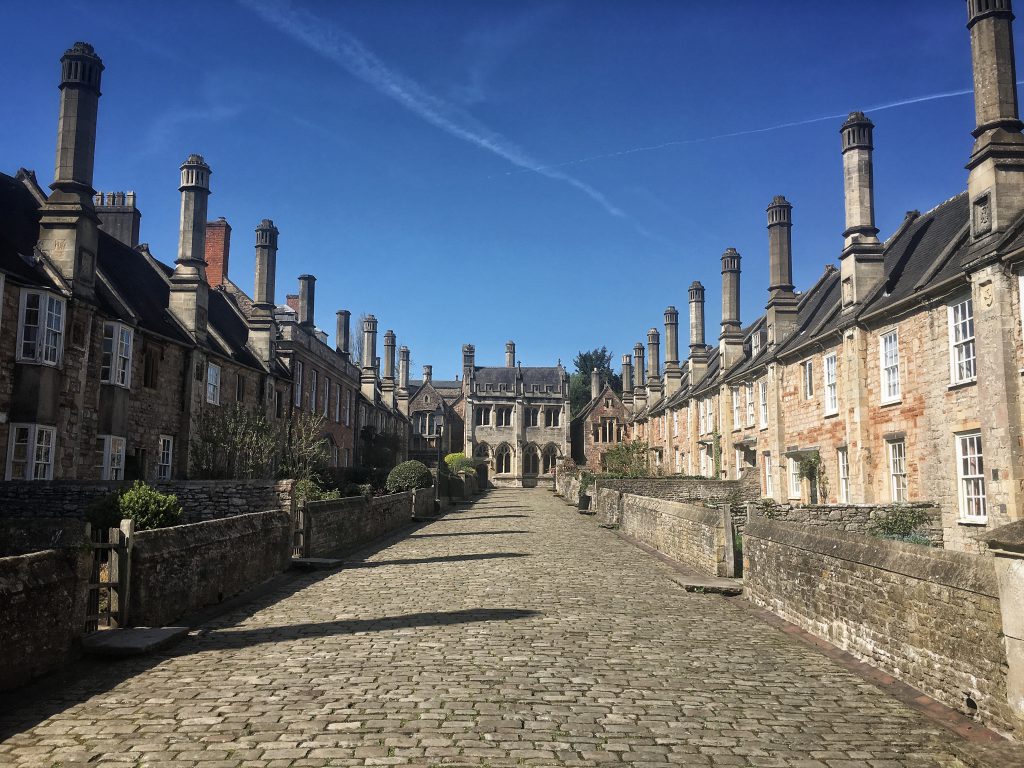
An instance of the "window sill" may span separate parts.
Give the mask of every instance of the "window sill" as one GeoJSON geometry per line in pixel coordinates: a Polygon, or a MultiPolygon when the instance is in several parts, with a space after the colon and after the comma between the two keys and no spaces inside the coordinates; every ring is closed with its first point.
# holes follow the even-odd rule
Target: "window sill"
{"type": "Polygon", "coordinates": [[[880,404],[881,407],[887,407],[902,404],[902,398],[898,398],[898,399],[883,401],[880,404]]]}
{"type": "Polygon", "coordinates": [[[838,411],[824,413],[823,417],[827,419],[830,418],[834,418],[839,416],[839,411],[837,410],[838,411]]]}
{"type": "Polygon", "coordinates": [[[985,518],[957,518],[957,525],[975,527],[983,527],[988,525],[987,517],[985,518]]]}
{"type": "Polygon", "coordinates": [[[977,380],[975,377],[974,379],[966,380],[962,382],[956,382],[948,384],[947,390],[956,390],[977,384],[977,380]]]}

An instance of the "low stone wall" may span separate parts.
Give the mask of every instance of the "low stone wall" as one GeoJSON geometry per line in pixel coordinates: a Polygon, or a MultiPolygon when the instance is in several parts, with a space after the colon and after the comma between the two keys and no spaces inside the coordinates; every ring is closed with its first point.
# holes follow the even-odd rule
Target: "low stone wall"
{"type": "Polygon", "coordinates": [[[291,554],[293,524],[290,514],[283,510],[239,515],[227,518],[139,532],[135,534],[131,562],[129,621],[134,626],[160,626],[170,624],[198,608],[214,604],[254,586],[288,568],[291,554]]]}
{"type": "MultiPolygon", "coordinates": [[[[748,518],[767,517],[783,522],[823,527],[851,533],[869,533],[874,519],[889,513],[892,505],[865,505],[843,504],[821,505],[773,505],[767,513],[756,504],[748,504],[733,508],[733,516],[738,530],[742,533],[748,518]]],[[[927,514],[929,521],[922,529],[922,533],[934,546],[941,547],[943,543],[943,529],[940,509],[932,503],[914,503],[906,506],[922,510],[927,514]]]]}
{"type": "Polygon", "coordinates": [[[598,483],[593,493],[590,508],[600,524],[618,526],[622,523],[623,508],[622,501],[624,494],[617,490],[603,487],[598,483]]]}
{"type": "Polygon", "coordinates": [[[0,518],[0,557],[25,554],[76,545],[86,539],[86,522],[77,518],[0,518]]]}
{"type": "Polygon", "coordinates": [[[418,518],[432,516],[435,514],[435,489],[432,487],[413,490],[413,500],[412,504],[413,510],[413,515],[418,518]]]}
{"type": "MultiPolygon", "coordinates": [[[[188,521],[214,519],[246,513],[274,510],[291,510],[293,480],[271,481],[226,480],[208,481],[193,480],[150,484],[162,492],[176,494],[188,521]]],[[[0,517],[83,517],[91,502],[100,497],[130,486],[130,482],[115,482],[60,480],[50,482],[10,481],[0,482],[0,517]]]]}
{"type": "Polygon", "coordinates": [[[696,502],[729,503],[736,506],[748,501],[760,500],[760,487],[749,481],[749,477],[757,478],[754,474],[748,473],[743,480],[717,480],[701,478],[636,478],[616,479],[600,478],[595,481],[597,487],[615,490],[624,493],[682,502],[696,502]]]}
{"type": "Polygon", "coordinates": [[[413,491],[368,499],[360,496],[337,500],[308,502],[303,512],[305,557],[316,557],[349,552],[411,524],[413,513],[413,491]]]}
{"type": "Polygon", "coordinates": [[[756,518],[748,523],[744,538],[745,594],[750,600],[889,673],[942,702],[961,711],[971,712],[974,707],[983,723],[1009,733],[1020,725],[1007,704],[1006,665],[998,591],[993,558],[884,540],[817,527],[756,518]]]}
{"type": "Polygon", "coordinates": [[[581,488],[581,482],[579,477],[557,472],[554,485],[555,493],[561,496],[567,504],[574,506],[578,506],[581,488]]]}
{"type": "Polygon", "coordinates": [[[83,546],[54,549],[18,556],[0,558],[0,650],[0,689],[13,688],[65,664],[76,655],[78,640],[84,631],[91,553],[82,541],[83,546]]]}
{"type": "Polygon", "coordinates": [[[732,576],[723,513],[718,509],[706,508],[684,503],[623,493],[620,530],[628,536],[654,549],[681,564],[708,576],[732,576]]]}

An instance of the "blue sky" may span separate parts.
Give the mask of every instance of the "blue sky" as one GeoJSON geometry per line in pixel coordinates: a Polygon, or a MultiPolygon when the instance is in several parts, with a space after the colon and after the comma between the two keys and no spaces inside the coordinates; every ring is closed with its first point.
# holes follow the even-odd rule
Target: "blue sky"
{"type": "Polygon", "coordinates": [[[743,254],[742,321],[761,314],[767,297],[766,205],[778,193],[794,204],[794,268],[797,287],[807,288],[842,249],[843,207],[838,128],[849,110],[866,109],[875,123],[876,219],[884,237],[892,233],[909,209],[927,210],[964,189],[974,119],[971,95],[929,99],[886,109],[872,108],[972,87],[965,2],[859,0],[708,3],[666,1],[531,3],[405,0],[334,2],[117,3],[96,0],[86,3],[11,3],[4,11],[9,36],[1,56],[7,119],[0,121],[0,171],[33,168],[45,185],[52,177],[58,101],[58,58],[75,39],[91,42],[105,62],[94,185],[101,190],[135,189],[142,214],[142,239],[166,263],[174,260],[178,223],[178,166],[190,152],[201,152],[213,169],[210,217],[225,216],[233,227],[230,276],[246,290],[252,289],[254,227],[267,216],[279,226],[278,301],[297,289],[298,274],[318,276],[316,320],[333,337],[335,311],[371,312],[412,351],[414,377],[427,362],[439,379],[459,372],[461,343],[476,344],[478,364],[503,364],[504,340],[513,338],[523,365],[569,364],[576,351],[606,344],[618,357],[663,321],[663,308],[673,303],[686,318],[687,286],[696,278],[708,288],[708,339],[718,338],[721,252],[733,245],[743,254]]]}

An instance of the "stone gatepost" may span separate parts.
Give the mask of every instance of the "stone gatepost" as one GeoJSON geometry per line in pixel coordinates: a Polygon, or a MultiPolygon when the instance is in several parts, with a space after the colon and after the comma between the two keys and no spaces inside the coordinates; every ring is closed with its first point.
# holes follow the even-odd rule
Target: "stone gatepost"
{"type": "Polygon", "coordinates": [[[1006,653],[1008,665],[1007,682],[1007,697],[1012,709],[1018,717],[1024,719],[1024,519],[999,528],[982,537],[995,557],[995,563],[1006,653]]]}

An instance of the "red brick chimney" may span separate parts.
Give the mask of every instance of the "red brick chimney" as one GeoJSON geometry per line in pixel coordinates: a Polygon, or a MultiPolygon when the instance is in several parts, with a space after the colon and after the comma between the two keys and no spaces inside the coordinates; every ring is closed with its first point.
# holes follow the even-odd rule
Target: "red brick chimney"
{"type": "Polygon", "coordinates": [[[231,225],[221,216],[215,221],[206,223],[205,260],[207,264],[206,272],[208,281],[211,288],[215,288],[223,284],[228,275],[231,225]]]}
{"type": "Polygon", "coordinates": [[[300,298],[299,294],[286,294],[286,302],[287,306],[293,310],[298,317],[300,306],[300,298]]]}

